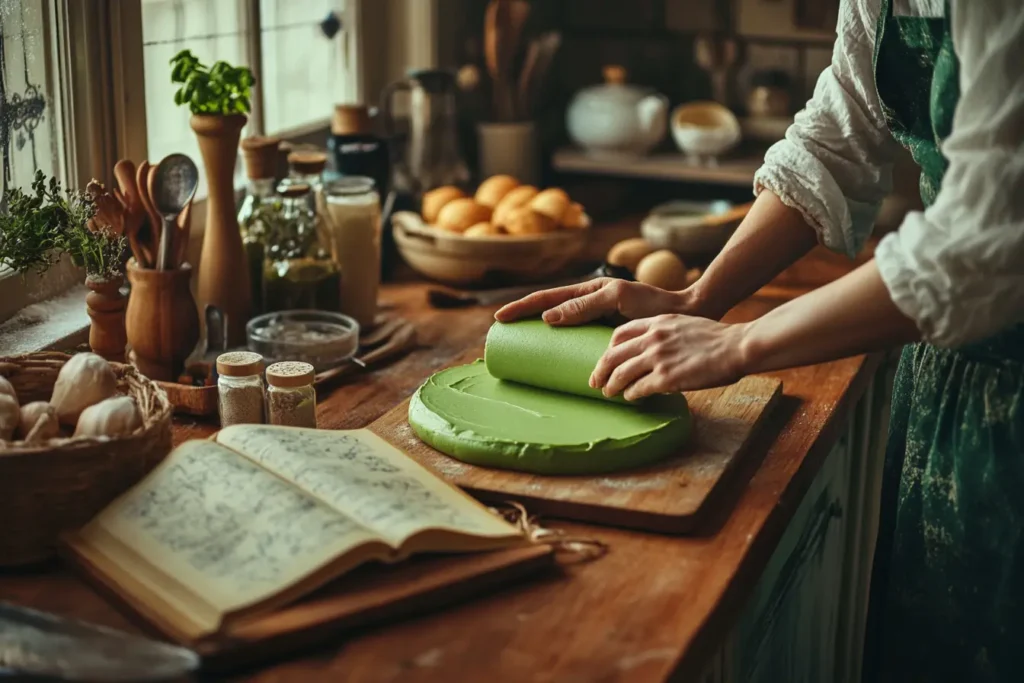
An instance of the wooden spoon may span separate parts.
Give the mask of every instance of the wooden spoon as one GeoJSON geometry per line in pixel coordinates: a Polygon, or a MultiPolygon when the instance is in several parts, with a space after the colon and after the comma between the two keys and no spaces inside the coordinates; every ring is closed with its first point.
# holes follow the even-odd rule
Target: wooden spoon
{"type": "Polygon", "coordinates": [[[140,200],[146,215],[148,226],[148,233],[145,237],[141,236],[143,234],[140,230],[140,243],[144,245],[144,249],[148,250],[151,267],[156,265],[155,261],[157,249],[159,242],[159,232],[161,221],[150,199],[148,191],[148,181],[151,168],[148,161],[142,161],[136,171],[136,185],[140,200]]]}
{"type": "Polygon", "coordinates": [[[537,100],[542,90],[548,70],[561,44],[561,34],[557,32],[549,32],[531,41],[518,84],[518,94],[519,117],[527,119],[534,115],[537,107],[537,100]]]}
{"type": "Polygon", "coordinates": [[[146,268],[153,267],[152,258],[139,239],[139,232],[143,223],[146,219],[146,212],[140,198],[136,181],[136,167],[131,160],[122,159],[115,164],[114,171],[115,178],[119,186],[126,207],[124,225],[124,231],[129,241],[129,245],[139,267],[146,268]]]}

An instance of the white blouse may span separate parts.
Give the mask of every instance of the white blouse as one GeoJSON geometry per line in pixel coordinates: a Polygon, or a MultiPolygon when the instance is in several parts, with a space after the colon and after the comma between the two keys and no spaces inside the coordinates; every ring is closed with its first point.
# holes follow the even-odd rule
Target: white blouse
{"type": "MultiPolygon", "coordinates": [[[[982,339],[1024,319],[1024,14],[1020,0],[953,0],[951,21],[953,45],[960,62],[960,99],[954,113],[952,132],[940,148],[950,163],[934,204],[922,212],[909,212],[898,231],[885,237],[879,244],[874,259],[897,308],[916,322],[925,340],[950,348],[982,339]]],[[[820,75],[814,94],[781,141],[770,148],[754,182],[755,194],[766,188],[802,213],[827,247],[853,256],[861,249],[872,228],[882,200],[890,192],[893,157],[897,147],[883,119],[873,74],[873,46],[881,0],[842,0],[832,65],[820,75]]],[[[921,16],[942,16],[942,0],[894,0],[894,13],[921,16]]]]}

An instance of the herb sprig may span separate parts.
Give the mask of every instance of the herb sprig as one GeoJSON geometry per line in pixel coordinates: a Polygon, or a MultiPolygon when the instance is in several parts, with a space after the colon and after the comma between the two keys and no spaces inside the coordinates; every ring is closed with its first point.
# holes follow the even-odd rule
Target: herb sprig
{"type": "Polygon", "coordinates": [[[176,84],[181,84],[174,97],[175,104],[179,105],[188,104],[192,114],[210,114],[217,115],[248,114],[251,109],[251,89],[255,84],[255,78],[252,71],[246,67],[235,67],[223,61],[218,61],[208,68],[189,50],[182,50],[169,61],[172,66],[171,81],[176,84]]]}
{"type": "Polygon", "coordinates": [[[3,201],[6,211],[0,213],[0,264],[22,273],[33,272],[42,274],[64,255],[68,255],[76,266],[84,268],[89,276],[101,279],[117,276],[122,272],[125,239],[112,231],[109,226],[97,226],[91,230],[89,223],[96,214],[96,205],[88,194],[73,190],[62,192],[60,184],[55,178],[48,179],[38,170],[28,193],[16,187],[5,191],[3,201]]]}

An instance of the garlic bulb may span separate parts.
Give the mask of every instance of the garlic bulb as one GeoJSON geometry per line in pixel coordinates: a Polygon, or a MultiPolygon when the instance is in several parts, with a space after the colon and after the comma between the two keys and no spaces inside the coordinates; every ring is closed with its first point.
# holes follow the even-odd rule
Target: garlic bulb
{"type": "Polygon", "coordinates": [[[74,437],[89,436],[96,437],[100,436],[115,437],[127,436],[131,434],[142,425],[142,419],[134,399],[125,395],[106,399],[85,409],[79,417],[74,437]]]}
{"type": "Polygon", "coordinates": [[[50,402],[56,410],[60,423],[74,426],[83,410],[114,395],[117,388],[117,379],[112,367],[104,358],[92,353],[82,353],[74,356],[63,366],[58,375],[50,402]]]}
{"type": "Polygon", "coordinates": [[[0,394],[0,441],[6,441],[11,440],[18,426],[20,419],[20,409],[17,400],[6,394],[0,394]]]}
{"type": "Polygon", "coordinates": [[[16,401],[18,401],[17,393],[13,386],[6,377],[0,376],[0,395],[8,395],[16,401]]]}
{"type": "Polygon", "coordinates": [[[37,401],[22,406],[20,410],[20,422],[17,432],[18,439],[28,440],[31,435],[33,441],[45,440],[59,435],[59,425],[55,408],[47,402],[37,401]]]}

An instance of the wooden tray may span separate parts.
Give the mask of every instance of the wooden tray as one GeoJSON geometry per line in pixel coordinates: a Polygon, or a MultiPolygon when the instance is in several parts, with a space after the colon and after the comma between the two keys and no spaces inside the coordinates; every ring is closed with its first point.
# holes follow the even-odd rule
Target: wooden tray
{"type": "Polygon", "coordinates": [[[768,377],[748,377],[731,386],[686,394],[694,421],[694,435],[683,453],[650,467],[616,474],[593,476],[542,476],[473,466],[446,456],[420,441],[407,422],[408,400],[377,420],[370,429],[446,479],[486,501],[522,501],[532,513],[666,533],[692,532],[721,507],[715,504],[728,497],[729,489],[746,483],[734,475],[738,465],[749,451],[767,417],[781,396],[782,382],[768,377]]]}
{"type": "MultiPolygon", "coordinates": [[[[406,352],[416,345],[415,328],[402,318],[388,318],[380,322],[376,328],[360,337],[360,353],[355,357],[367,367],[379,364],[406,352]]],[[[176,413],[204,418],[215,417],[218,412],[218,390],[216,385],[196,386],[182,383],[157,381],[158,385],[166,391],[176,413]]],[[[315,385],[319,387],[340,378],[356,373],[362,369],[355,363],[350,362],[320,373],[316,376],[315,385]]],[[[198,364],[204,366],[200,373],[210,374],[209,364],[198,364]]]]}
{"type": "Polygon", "coordinates": [[[344,576],[299,603],[268,615],[237,624],[216,637],[190,643],[177,635],[167,625],[151,619],[136,605],[122,597],[109,575],[98,571],[84,555],[67,546],[61,548],[62,555],[108,598],[134,616],[141,626],[195,650],[201,657],[204,671],[217,671],[254,665],[337,640],[340,633],[452,605],[483,593],[490,593],[554,566],[555,551],[545,544],[492,552],[452,556],[437,555],[414,558],[396,565],[369,564],[344,576]]]}

